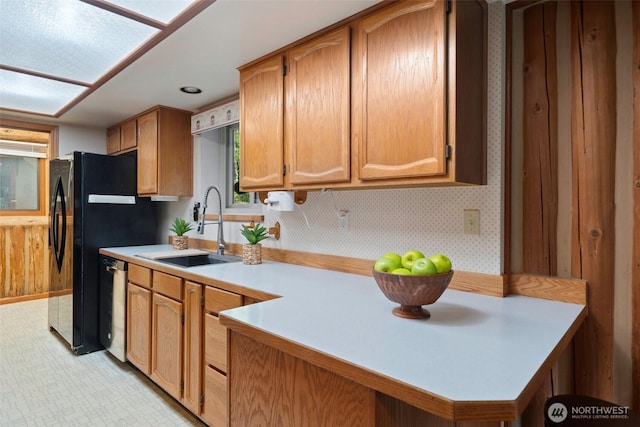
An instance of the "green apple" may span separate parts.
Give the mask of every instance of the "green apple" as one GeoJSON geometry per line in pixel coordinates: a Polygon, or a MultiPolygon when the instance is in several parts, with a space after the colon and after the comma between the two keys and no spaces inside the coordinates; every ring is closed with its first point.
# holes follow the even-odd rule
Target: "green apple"
{"type": "Polygon", "coordinates": [[[402,265],[402,257],[398,253],[392,252],[388,252],[383,255],[383,257],[387,257],[391,258],[396,261],[399,265],[402,265]]]}
{"type": "Polygon", "coordinates": [[[407,268],[405,269],[411,270],[412,266],[416,259],[425,258],[424,254],[421,252],[417,250],[408,250],[410,251],[406,251],[402,257],[402,267],[407,268]]]}
{"type": "Polygon", "coordinates": [[[376,261],[374,265],[374,270],[382,272],[391,273],[392,271],[402,267],[401,261],[396,260],[390,257],[382,256],[376,261]]]}
{"type": "Polygon", "coordinates": [[[410,275],[413,273],[407,269],[403,268],[399,268],[397,269],[396,269],[391,272],[392,274],[405,275],[410,275]]]}
{"type": "Polygon", "coordinates": [[[429,258],[435,266],[437,270],[438,274],[448,273],[452,268],[452,264],[450,259],[446,255],[442,254],[437,254],[430,257],[429,258]]]}
{"type": "Polygon", "coordinates": [[[430,259],[426,258],[421,258],[414,261],[411,271],[411,274],[416,275],[433,275],[438,273],[437,269],[434,263],[430,259]]]}

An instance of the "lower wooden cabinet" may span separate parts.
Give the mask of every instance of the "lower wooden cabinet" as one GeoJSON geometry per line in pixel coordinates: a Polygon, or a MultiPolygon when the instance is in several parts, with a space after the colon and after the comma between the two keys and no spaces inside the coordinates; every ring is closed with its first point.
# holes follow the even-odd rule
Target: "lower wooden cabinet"
{"type": "Polygon", "coordinates": [[[151,357],[151,291],[129,281],[127,289],[127,328],[126,332],[127,338],[127,344],[126,357],[130,362],[146,375],[150,375],[151,357]]]}
{"type": "MultiPolygon", "coordinates": [[[[218,316],[220,311],[244,305],[244,297],[238,294],[181,278],[176,276],[129,263],[129,281],[127,291],[127,359],[168,393],[211,427],[228,426],[227,329],[220,324],[218,316]]],[[[247,303],[259,302],[254,299],[247,298],[247,303]]]]}
{"type": "Polygon", "coordinates": [[[206,286],[204,302],[204,354],[203,373],[204,377],[203,398],[203,411],[201,417],[209,426],[227,426],[227,410],[228,394],[226,373],[227,369],[227,328],[219,323],[218,312],[243,305],[243,296],[210,286],[206,286]]]}
{"type": "Polygon", "coordinates": [[[185,281],[183,305],[184,312],[183,337],[184,348],[183,351],[183,382],[184,380],[182,400],[183,405],[196,415],[200,413],[202,390],[202,338],[203,328],[202,324],[203,312],[202,306],[203,304],[203,285],[189,281],[185,281]]]}
{"type": "Polygon", "coordinates": [[[182,380],[182,338],[183,334],[182,321],[182,303],[154,292],[152,300],[152,355],[151,378],[161,387],[176,399],[180,400],[182,396],[181,390],[182,380]]]}
{"type": "Polygon", "coordinates": [[[220,427],[228,425],[228,403],[227,376],[221,373],[209,366],[205,366],[203,375],[204,381],[203,393],[205,397],[203,403],[201,417],[210,427],[220,427]]]}

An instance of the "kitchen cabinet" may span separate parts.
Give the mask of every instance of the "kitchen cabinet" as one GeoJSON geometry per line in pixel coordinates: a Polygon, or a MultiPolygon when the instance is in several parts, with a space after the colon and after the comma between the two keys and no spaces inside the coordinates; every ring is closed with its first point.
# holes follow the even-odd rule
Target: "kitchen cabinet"
{"type": "Polygon", "coordinates": [[[284,111],[283,104],[284,100],[283,55],[277,55],[240,71],[240,136],[241,151],[240,162],[240,179],[241,189],[278,188],[284,186],[284,127],[283,118],[284,111]]]}
{"type": "MultiPolygon", "coordinates": [[[[227,383],[227,328],[221,325],[218,316],[221,311],[243,305],[245,301],[242,295],[192,281],[175,275],[129,263],[127,313],[127,359],[164,390],[210,426],[226,426],[228,398],[227,383]]],[[[247,298],[246,304],[260,302],[254,298],[247,298]]]]}
{"type": "Polygon", "coordinates": [[[182,279],[157,271],[153,271],[152,318],[152,335],[151,344],[152,348],[151,361],[151,379],[176,399],[181,400],[183,341],[183,306],[181,298],[182,292],[182,279]]]}
{"type": "Polygon", "coordinates": [[[201,418],[211,426],[227,426],[227,415],[228,393],[227,386],[227,329],[219,323],[218,313],[223,310],[243,306],[243,296],[210,286],[206,286],[204,304],[204,363],[203,368],[204,372],[203,403],[201,418]]]}
{"type": "Polygon", "coordinates": [[[126,335],[127,343],[126,358],[144,374],[150,375],[151,357],[151,271],[152,270],[129,263],[129,269],[127,289],[127,301],[126,318],[127,322],[126,335]]]}
{"type": "Polygon", "coordinates": [[[137,118],[138,136],[138,191],[139,195],[158,196],[192,196],[193,154],[193,144],[190,129],[190,117],[192,113],[163,107],[159,107],[137,118]]]}
{"type": "Polygon", "coordinates": [[[324,185],[328,182],[347,182],[350,177],[350,46],[350,29],[345,26],[321,37],[295,47],[283,54],[277,54],[263,61],[240,70],[241,94],[241,187],[249,189],[294,188],[310,184],[324,185]]]}
{"type": "Polygon", "coordinates": [[[183,343],[184,341],[183,358],[184,365],[183,372],[184,383],[182,401],[184,406],[197,415],[200,413],[200,400],[202,384],[201,378],[202,368],[202,335],[203,327],[202,323],[203,313],[203,292],[201,284],[189,281],[185,281],[184,297],[183,302],[184,308],[183,343]]]}
{"type": "Polygon", "coordinates": [[[422,1],[418,2],[399,2],[359,19],[354,23],[353,58],[352,66],[354,87],[352,103],[353,132],[357,153],[357,175],[363,185],[386,183],[408,185],[423,183],[460,184],[485,184],[486,139],[486,5],[478,1],[422,1]]]}
{"type": "Polygon", "coordinates": [[[118,154],[122,152],[127,152],[137,147],[137,133],[136,120],[134,119],[126,122],[120,125],[114,126],[107,130],[107,154],[118,154]]]}
{"type": "Polygon", "coordinates": [[[163,106],[157,106],[108,129],[107,134],[107,154],[117,154],[131,151],[135,149],[137,153],[137,168],[138,194],[142,196],[192,196],[193,166],[193,143],[190,128],[191,112],[163,106]],[[119,142],[116,141],[119,133],[119,142]]]}
{"type": "Polygon", "coordinates": [[[301,44],[279,50],[267,59],[241,67],[241,138],[249,153],[241,150],[241,156],[249,155],[241,174],[241,188],[260,190],[340,188],[368,188],[486,184],[486,5],[480,1],[401,1],[392,3],[351,21],[343,28],[323,34],[301,44]],[[248,80],[264,72],[268,63],[271,78],[249,85],[248,80]],[[279,171],[285,176],[277,176],[280,157],[285,163],[279,171]],[[280,63],[285,63],[286,74],[278,73],[280,63]],[[286,108],[281,111],[281,98],[286,108]],[[259,155],[271,152],[268,158],[259,155]]]}

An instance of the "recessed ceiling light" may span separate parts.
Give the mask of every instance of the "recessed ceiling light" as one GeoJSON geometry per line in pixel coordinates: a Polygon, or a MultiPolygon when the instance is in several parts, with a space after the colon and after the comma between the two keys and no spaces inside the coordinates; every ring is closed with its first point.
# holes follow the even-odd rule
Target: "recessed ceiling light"
{"type": "Polygon", "coordinates": [[[185,87],[181,87],[180,90],[181,91],[188,94],[198,94],[202,92],[202,90],[196,87],[188,86],[183,86],[185,87]]]}

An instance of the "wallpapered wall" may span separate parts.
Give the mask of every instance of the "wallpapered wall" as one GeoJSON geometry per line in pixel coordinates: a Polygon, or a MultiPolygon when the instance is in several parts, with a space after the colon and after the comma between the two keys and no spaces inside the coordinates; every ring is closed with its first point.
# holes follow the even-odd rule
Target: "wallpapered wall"
{"type": "MultiPolygon", "coordinates": [[[[427,254],[441,252],[450,256],[456,269],[493,274],[502,273],[503,109],[503,5],[499,2],[489,3],[488,102],[488,177],[486,186],[472,187],[337,191],[308,193],[307,202],[291,212],[264,211],[266,225],[271,226],[279,220],[282,233],[279,242],[272,239],[264,241],[264,246],[308,252],[369,259],[375,259],[387,251],[403,252],[409,249],[418,249],[427,254]],[[480,235],[464,235],[463,230],[463,214],[465,209],[480,209],[480,235]],[[334,207],[349,210],[349,230],[342,230],[334,207]]],[[[174,216],[190,217],[193,203],[202,201],[207,186],[215,184],[221,174],[211,170],[221,170],[221,164],[205,154],[216,144],[215,137],[195,137],[194,197],[190,200],[181,200],[176,203],[164,203],[162,207],[162,233],[168,237],[167,226],[174,216]]],[[[224,229],[226,241],[243,242],[239,223],[226,223],[224,229]]],[[[216,240],[216,225],[206,226],[206,235],[194,237],[216,240]]],[[[214,204],[210,199],[208,213],[215,213],[214,204]]]]}

